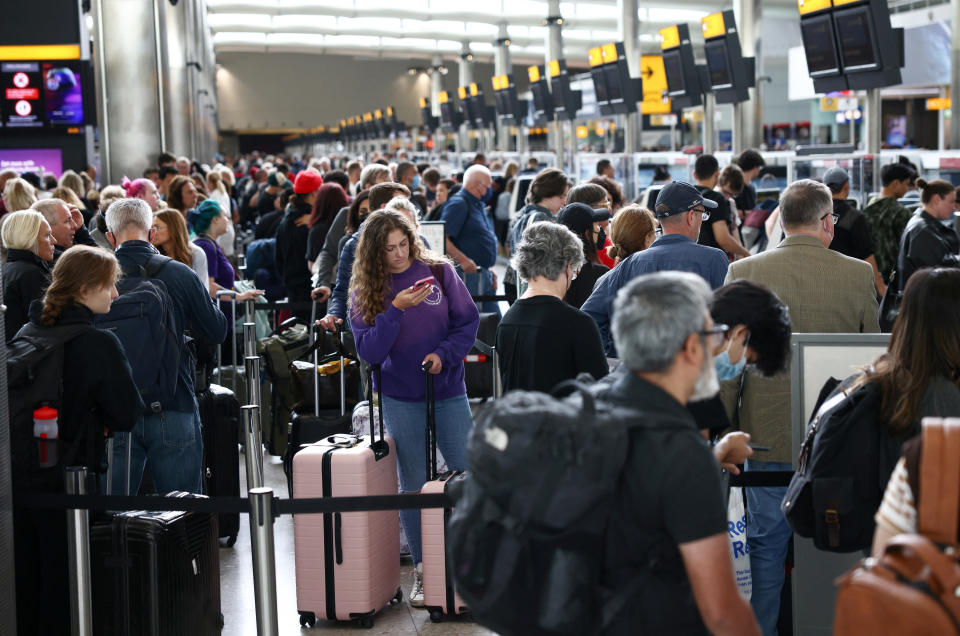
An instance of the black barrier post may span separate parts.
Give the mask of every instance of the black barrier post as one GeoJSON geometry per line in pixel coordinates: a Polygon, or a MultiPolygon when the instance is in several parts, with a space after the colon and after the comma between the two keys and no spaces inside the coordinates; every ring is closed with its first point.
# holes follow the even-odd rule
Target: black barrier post
{"type": "Polygon", "coordinates": [[[250,529],[258,636],[278,636],[278,623],[274,534],[273,489],[260,487],[249,490],[250,508],[250,529]]]}
{"type": "MultiPolygon", "coordinates": [[[[67,509],[69,575],[71,592],[70,603],[72,631],[73,636],[92,636],[92,601],[89,541],[89,511],[85,509],[67,509]]],[[[65,477],[66,493],[70,495],[86,495],[87,468],[83,467],[67,467],[65,477]]],[[[27,563],[20,567],[30,567],[27,563]]]]}

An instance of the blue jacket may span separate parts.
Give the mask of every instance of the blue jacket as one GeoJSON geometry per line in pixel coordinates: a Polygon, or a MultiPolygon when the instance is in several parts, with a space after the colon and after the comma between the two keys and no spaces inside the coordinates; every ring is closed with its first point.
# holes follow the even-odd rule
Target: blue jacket
{"type": "MultiPolygon", "coordinates": [[[[183,333],[187,328],[196,337],[211,343],[223,343],[227,333],[227,319],[214,302],[196,274],[190,267],[177,261],[170,261],[155,277],[164,283],[175,307],[174,333],[183,333]]],[[[192,412],[197,408],[194,393],[195,360],[186,347],[186,342],[181,342],[179,378],[172,405],[162,405],[168,410],[182,412],[192,412]]],[[[115,253],[122,268],[144,264],[151,254],[158,254],[157,250],[147,241],[133,240],[124,243],[118,247],[115,253]]],[[[131,365],[148,364],[154,361],[131,360],[131,365]]]]}
{"type": "Polygon", "coordinates": [[[492,219],[488,215],[482,202],[463,188],[457,194],[450,198],[444,206],[441,219],[445,222],[446,234],[455,246],[480,267],[489,269],[495,265],[497,256],[497,240],[492,219]]]}
{"type": "Polygon", "coordinates": [[[685,271],[697,274],[704,278],[711,288],[716,289],[723,285],[729,263],[727,256],[722,250],[700,245],[683,235],[667,234],[657,239],[648,249],[633,254],[598,280],[592,293],[581,308],[594,319],[600,330],[607,357],[617,357],[610,330],[613,303],[618,291],[637,276],[658,271],[685,271]]]}

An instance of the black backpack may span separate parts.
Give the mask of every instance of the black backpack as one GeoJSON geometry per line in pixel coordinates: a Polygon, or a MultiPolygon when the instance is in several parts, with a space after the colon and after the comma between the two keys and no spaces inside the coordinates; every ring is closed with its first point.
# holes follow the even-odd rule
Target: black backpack
{"type": "Polygon", "coordinates": [[[175,307],[164,282],[154,277],[173,259],[152,253],[142,264],[124,267],[122,278],[117,282],[118,298],[114,300],[109,313],[95,317],[95,324],[98,328],[113,332],[120,341],[133,372],[133,377],[148,411],[158,412],[173,400],[179,376],[180,357],[186,347],[184,335],[174,332],[175,307]]]}
{"type": "Polygon", "coordinates": [[[607,527],[616,502],[617,484],[627,456],[629,428],[657,424],[644,414],[595,399],[597,389],[574,383],[577,393],[561,400],[543,393],[514,391],[483,409],[468,443],[468,471],[447,527],[447,544],[456,590],[479,623],[505,636],[583,635],[597,633],[608,626],[639,588],[640,584],[613,591],[603,586],[607,527]]]}
{"type": "Polygon", "coordinates": [[[853,552],[871,547],[875,527],[874,515],[879,507],[888,481],[901,451],[902,438],[892,438],[878,420],[881,392],[876,384],[868,382],[851,389],[860,373],[841,383],[817,411],[812,419],[802,446],[798,466],[780,506],[794,532],[803,537],[812,538],[817,549],[834,552],[853,552]]]}
{"type": "Polygon", "coordinates": [[[10,425],[10,436],[13,480],[17,490],[32,490],[45,487],[62,488],[62,468],[75,462],[77,450],[86,437],[86,431],[77,430],[75,440],[69,449],[58,443],[58,466],[40,469],[38,447],[33,436],[33,411],[41,406],[49,406],[61,412],[58,424],[62,433],[65,424],[62,419],[64,345],[92,328],[88,325],[69,325],[46,328],[27,323],[7,345],[7,376],[10,425]]]}

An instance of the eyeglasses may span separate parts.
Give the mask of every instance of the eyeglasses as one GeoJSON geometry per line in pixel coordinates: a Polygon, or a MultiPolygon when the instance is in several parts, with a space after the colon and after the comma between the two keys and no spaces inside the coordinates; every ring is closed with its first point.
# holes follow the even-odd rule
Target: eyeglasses
{"type": "Polygon", "coordinates": [[[832,217],[832,219],[835,226],[839,221],[839,215],[835,213],[828,213],[819,218],[820,221],[824,220],[828,216],[832,217]]]}
{"type": "Polygon", "coordinates": [[[704,338],[708,348],[712,350],[717,348],[722,344],[726,334],[729,330],[728,325],[722,324],[715,324],[712,328],[698,331],[698,335],[704,338]]]}
{"type": "MultiPolygon", "coordinates": [[[[710,214],[705,208],[701,208],[700,213],[701,211],[701,217],[703,221],[705,221],[709,220],[710,214]]],[[[697,212],[697,208],[693,208],[688,211],[692,212],[697,212]]]]}

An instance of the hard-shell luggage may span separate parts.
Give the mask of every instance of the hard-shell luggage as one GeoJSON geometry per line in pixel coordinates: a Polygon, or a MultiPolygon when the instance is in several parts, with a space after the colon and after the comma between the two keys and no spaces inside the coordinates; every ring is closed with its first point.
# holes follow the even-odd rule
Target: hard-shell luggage
{"type": "MultiPolygon", "coordinates": [[[[205,492],[210,497],[240,497],[239,460],[240,404],[233,391],[212,383],[208,390],[198,394],[199,413],[203,432],[203,464],[205,492]]],[[[220,513],[219,518],[219,537],[227,539],[226,546],[231,548],[236,541],[240,526],[239,513],[220,513]]]]}
{"type": "MultiPolygon", "coordinates": [[[[424,604],[433,622],[441,621],[444,615],[465,613],[470,611],[456,592],[446,554],[446,528],[452,508],[432,508],[421,510],[422,563],[424,604]]],[[[425,401],[426,413],[426,469],[427,481],[421,490],[421,494],[435,494],[445,492],[448,486],[464,478],[464,471],[453,471],[437,474],[437,447],[433,377],[429,370],[430,362],[425,365],[426,385],[425,401]]]]}
{"type": "Polygon", "coordinates": [[[336,434],[347,434],[351,433],[352,414],[347,412],[345,374],[340,372],[340,402],[337,408],[320,408],[317,398],[319,391],[319,366],[332,359],[339,358],[342,370],[346,359],[342,350],[319,359],[319,349],[323,343],[323,339],[318,337],[304,355],[313,354],[312,372],[314,385],[314,399],[312,405],[312,413],[293,413],[288,438],[288,444],[284,459],[284,471],[287,478],[289,495],[293,497],[293,458],[301,449],[304,444],[309,444],[336,434]]]}
{"type": "Polygon", "coordinates": [[[495,379],[499,373],[498,366],[491,343],[496,343],[496,336],[500,320],[500,315],[495,313],[481,313],[474,347],[464,359],[464,377],[468,398],[495,398],[498,394],[495,379]]]}
{"type": "MultiPolygon", "coordinates": [[[[173,634],[220,635],[223,625],[221,610],[217,515],[186,512],[156,512],[134,511],[115,515],[107,522],[94,524],[91,533],[91,568],[94,632],[99,635],[167,636],[173,634]]],[[[170,493],[167,497],[198,497],[187,493],[170,493]]]]}
{"type": "MultiPolygon", "coordinates": [[[[298,609],[301,625],[313,626],[317,618],[342,621],[353,620],[365,627],[372,627],[375,613],[388,605],[401,600],[400,580],[399,519],[395,511],[382,511],[327,514],[299,514],[294,517],[295,565],[298,609]]],[[[394,441],[385,435],[381,424],[379,439],[346,435],[332,436],[306,447],[293,457],[293,496],[299,498],[383,495],[394,495],[398,491],[396,449],[394,441]]]]}

